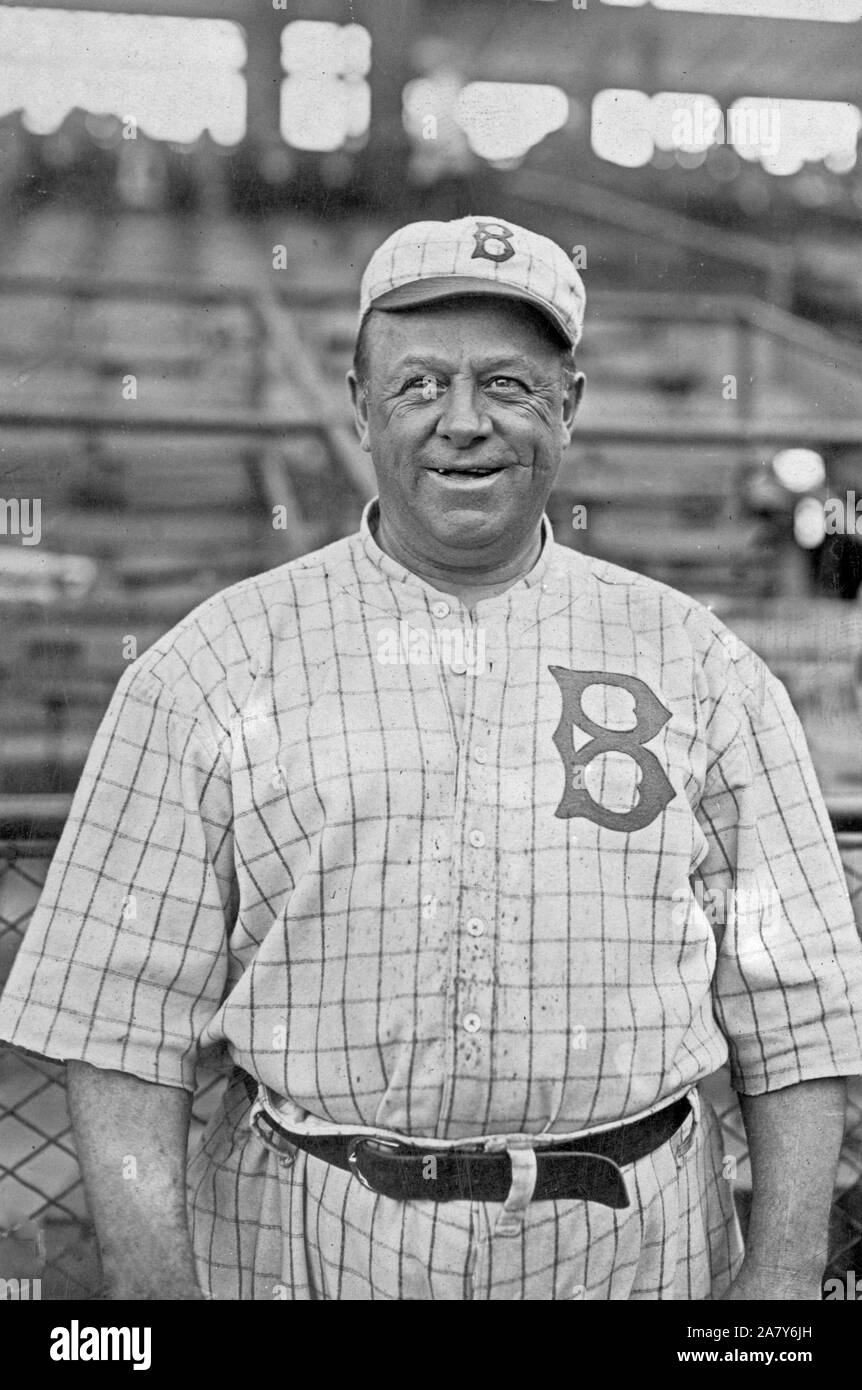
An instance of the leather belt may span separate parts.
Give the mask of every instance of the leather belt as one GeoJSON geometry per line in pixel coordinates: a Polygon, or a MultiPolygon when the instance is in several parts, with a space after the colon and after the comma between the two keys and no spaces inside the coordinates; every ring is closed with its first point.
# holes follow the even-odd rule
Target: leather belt
{"type": "MultiPolygon", "coordinates": [[[[398,1200],[472,1201],[505,1202],[511,1189],[513,1164],[508,1152],[490,1152],[468,1147],[442,1150],[407,1141],[402,1142],[367,1136],[299,1134],[278,1124],[269,1111],[258,1109],[254,1116],[254,1128],[269,1146],[276,1137],[289,1146],[294,1158],[296,1149],[353,1174],[364,1186],[378,1194],[398,1200]]],[[[597,1135],[536,1148],[536,1177],[532,1200],[586,1200],[618,1209],[631,1205],[621,1168],[650,1154],[672,1138],[692,1109],[685,1096],[656,1113],[597,1135]]],[[[257,1083],[245,1072],[242,1079],[253,1103],[257,1097],[257,1083]]]]}

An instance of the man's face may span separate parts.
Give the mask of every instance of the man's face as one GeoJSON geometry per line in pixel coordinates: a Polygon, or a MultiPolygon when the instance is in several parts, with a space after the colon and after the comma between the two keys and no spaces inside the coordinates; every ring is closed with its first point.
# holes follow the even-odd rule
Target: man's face
{"type": "Polygon", "coordinates": [[[382,518],[412,553],[438,563],[464,567],[469,553],[481,568],[516,549],[534,532],[555,479],[583,384],[583,376],[564,372],[561,348],[528,308],[500,299],[463,298],[392,313],[374,313],[368,327],[368,381],[361,385],[351,371],[349,378],[360,441],[370,451],[377,476],[382,518]]]}

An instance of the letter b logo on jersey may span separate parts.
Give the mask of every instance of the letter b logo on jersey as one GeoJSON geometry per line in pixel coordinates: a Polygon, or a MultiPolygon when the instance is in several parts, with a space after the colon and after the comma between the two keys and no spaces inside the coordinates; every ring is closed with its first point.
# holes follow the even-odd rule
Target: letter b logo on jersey
{"type": "Polygon", "coordinates": [[[575,671],[551,665],[549,669],[562,693],[562,712],[553,740],[563,760],[566,776],[564,793],[555,814],[559,818],[583,817],[605,828],[629,832],[645,828],[660,815],[676,793],[656,755],[646,748],[670,719],[670,713],[649,687],[638,677],[604,671],[575,671]],[[623,703],[628,695],[635,714],[632,727],[615,727],[593,720],[583,707],[583,696],[590,687],[609,687],[620,692],[623,703]],[[633,776],[627,780],[633,791],[626,810],[607,805],[602,794],[607,782],[611,783],[609,797],[619,796],[623,784],[618,775],[616,788],[609,770],[618,772],[621,763],[633,776]],[[576,748],[575,729],[588,738],[576,748]],[[591,767],[600,757],[602,761],[591,777],[591,767]],[[591,795],[591,780],[598,795],[591,795]]]}
{"type": "Polygon", "coordinates": [[[506,262],[516,254],[511,242],[514,232],[502,223],[477,220],[474,233],[475,248],[470,259],[484,258],[496,263],[506,262]]]}

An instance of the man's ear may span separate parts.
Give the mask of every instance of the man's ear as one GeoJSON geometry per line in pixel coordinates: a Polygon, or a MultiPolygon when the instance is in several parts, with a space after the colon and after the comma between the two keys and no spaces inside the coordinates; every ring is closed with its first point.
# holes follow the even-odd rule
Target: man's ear
{"type": "Polygon", "coordinates": [[[585,373],[578,371],[570,374],[567,381],[563,405],[562,424],[563,446],[566,447],[570,443],[575,419],[584,391],[586,380],[585,373]]]}
{"type": "Polygon", "coordinates": [[[370,453],[370,443],[368,425],[368,405],[366,389],[359,381],[355,372],[352,368],[348,373],[346,378],[353,410],[355,428],[363,451],[370,453]]]}

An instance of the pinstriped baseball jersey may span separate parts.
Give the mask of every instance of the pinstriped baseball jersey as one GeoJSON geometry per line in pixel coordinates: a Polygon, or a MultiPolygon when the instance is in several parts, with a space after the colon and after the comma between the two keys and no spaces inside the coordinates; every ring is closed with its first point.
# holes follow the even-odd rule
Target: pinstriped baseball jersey
{"type": "Polygon", "coordinates": [[[500,1131],[580,1132],[636,1117],[668,1102],[730,1058],[734,1085],[753,1094],[806,1079],[861,1071],[862,955],[833,839],[796,717],[779,682],[701,606],[668,588],[554,545],[547,523],[541,560],[523,581],[469,611],[390,560],[375,543],[371,511],[357,535],[216,595],[149,650],[123,677],[95,742],[66,830],[2,1002],[2,1035],[33,1050],[192,1088],[199,1056],[221,1049],[301,1111],[326,1119],[453,1139],[500,1131]]]}

